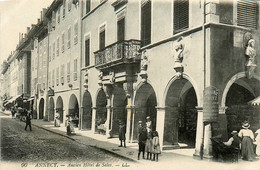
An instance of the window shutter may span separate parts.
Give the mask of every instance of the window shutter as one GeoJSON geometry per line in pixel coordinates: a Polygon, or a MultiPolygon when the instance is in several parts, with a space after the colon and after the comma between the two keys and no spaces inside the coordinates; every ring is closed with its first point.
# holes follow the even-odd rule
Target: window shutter
{"type": "Polygon", "coordinates": [[[252,28],[256,29],[257,27],[257,2],[253,1],[243,0],[239,0],[237,3],[237,24],[238,26],[242,26],[250,28],[252,28]]]}
{"type": "Polygon", "coordinates": [[[74,81],[78,80],[77,79],[77,59],[75,59],[74,62],[74,81]]]}
{"type": "Polygon", "coordinates": [[[59,68],[56,68],[56,84],[58,87],[59,81],[59,68]]]}
{"type": "Polygon", "coordinates": [[[174,3],[174,33],[177,33],[182,31],[188,28],[189,26],[189,0],[175,0],[174,3]]]}
{"type": "Polygon", "coordinates": [[[57,38],[57,48],[56,51],[58,57],[59,55],[59,38],[57,38]]]}
{"type": "Polygon", "coordinates": [[[71,28],[69,28],[68,31],[68,37],[67,48],[70,48],[71,44],[71,28]]]}
{"type": "Polygon", "coordinates": [[[86,39],[88,40],[85,40],[85,66],[89,66],[90,51],[90,39],[86,39]]]}

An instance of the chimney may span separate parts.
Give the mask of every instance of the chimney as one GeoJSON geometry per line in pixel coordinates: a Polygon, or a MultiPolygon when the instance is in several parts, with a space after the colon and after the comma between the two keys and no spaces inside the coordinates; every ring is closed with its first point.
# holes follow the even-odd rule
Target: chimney
{"type": "Polygon", "coordinates": [[[27,27],[27,34],[30,30],[30,27],[27,27]]]}
{"type": "Polygon", "coordinates": [[[26,32],[24,35],[24,38],[28,37],[27,36],[26,32]]]}
{"type": "Polygon", "coordinates": [[[36,24],[39,24],[41,20],[39,19],[38,18],[38,23],[36,24]]]}

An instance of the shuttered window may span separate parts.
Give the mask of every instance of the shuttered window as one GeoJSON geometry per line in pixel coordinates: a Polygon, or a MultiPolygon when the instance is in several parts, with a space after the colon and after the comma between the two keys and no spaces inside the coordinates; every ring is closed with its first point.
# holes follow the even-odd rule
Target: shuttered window
{"type": "Polygon", "coordinates": [[[151,43],[151,1],[149,0],[147,1],[142,1],[141,16],[141,46],[143,46],[147,45],[151,43]]]}
{"type": "Polygon", "coordinates": [[[91,0],[86,0],[86,15],[90,10],[90,8],[91,0]]]}
{"type": "Polygon", "coordinates": [[[250,28],[252,28],[256,29],[257,27],[257,12],[258,14],[257,7],[257,2],[253,1],[245,0],[239,0],[237,3],[237,24],[238,26],[242,26],[250,28]]]}
{"type": "Polygon", "coordinates": [[[99,39],[99,49],[101,50],[105,48],[105,29],[101,31],[100,30],[99,39]]]}
{"type": "Polygon", "coordinates": [[[89,66],[90,52],[90,39],[86,39],[88,40],[85,40],[85,66],[89,66]]]}
{"type": "Polygon", "coordinates": [[[177,33],[182,31],[188,28],[189,26],[189,0],[174,0],[174,33],[177,33]]]}

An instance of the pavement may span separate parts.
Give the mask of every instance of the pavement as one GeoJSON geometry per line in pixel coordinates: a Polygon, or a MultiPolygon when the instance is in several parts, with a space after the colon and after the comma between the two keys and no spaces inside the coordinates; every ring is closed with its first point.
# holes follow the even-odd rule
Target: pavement
{"type": "MultiPolygon", "coordinates": [[[[48,121],[32,119],[32,131],[34,126],[38,127],[56,134],[64,136],[78,143],[95,147],[100,149],[105,150],[111,153],[122,157],[139,166],[145,165],[145,169],[153,168],[157,167],[161,169],[172,169],[174,166],[174,169],[196,169],[205,170],[210,168],[211,170],[215,169],[219,170],[220,169],[226,170],[233,169],[239,169],[253,170],[260,169],[260,161],[249,162],[239,159],[238,163],[228,163],[220,162],[205,160],[199,160],[193,158],[194,149],[183,149],[167,150],[163,150],[159,157],[159,162],[160,163],[144,159],[140,155],[140,160],[137,160],[138,148],[138,143],[127,143],[126,148],[122,147],[118,147],[119,143],[118,138],[108,138],[104,135],[100,134],[94,134],[90,131],[86,131],[78,130],[78,128],[75,128],[75,134],[71,135],[66,135],[66,128],[63,124],[61,127],[55,127],[53,122],[48,122],[48,121]]],[[[11,116],[11,112],[5,111],[4,114],[11,116]]]]}

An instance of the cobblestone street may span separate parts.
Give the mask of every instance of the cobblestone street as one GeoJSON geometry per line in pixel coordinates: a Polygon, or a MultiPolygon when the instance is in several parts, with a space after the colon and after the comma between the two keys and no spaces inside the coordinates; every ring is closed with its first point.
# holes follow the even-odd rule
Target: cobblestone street
{"type": "Polygon", "coordinates": [[[12,119],[9,117],[4,117],[2,113],[1,113],[1,161],[28,162],[51,161],[74,162],[111,162],[121,164],[127,161],[124,159],[110,153],[93,147],[80,144],[72,140],[67,138],[44,130],[34,126],[32,126],[32,131],[29,131],[29,127],[26,132],[24,129],[25,123],[18,120],[12,119]]]}

